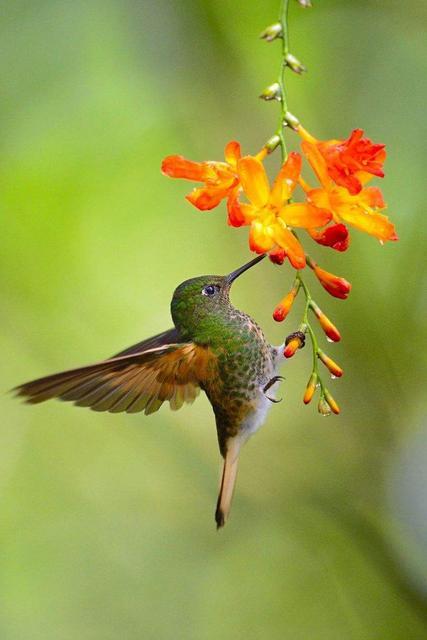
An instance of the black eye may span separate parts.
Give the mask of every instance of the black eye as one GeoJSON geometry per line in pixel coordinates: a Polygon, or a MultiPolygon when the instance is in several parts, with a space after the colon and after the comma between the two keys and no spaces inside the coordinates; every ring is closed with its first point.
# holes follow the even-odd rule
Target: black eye
{"type": "Polygon", "coordinates": [[[204,295],[211,297],[215,295],[219,289],[220,288],[216,285],[207,285],[207,286],[203,288],[202,293],[204,295]]]}

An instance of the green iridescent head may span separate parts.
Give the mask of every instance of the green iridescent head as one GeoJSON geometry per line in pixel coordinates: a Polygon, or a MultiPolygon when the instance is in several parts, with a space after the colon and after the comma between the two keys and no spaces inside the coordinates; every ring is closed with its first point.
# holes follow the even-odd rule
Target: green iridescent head
{"type": "Polygon", "coordinates": [[[196,277],[183,282],[175,290],[171,304],[171,310],[173,321],[184,339],[194,339],[198,336],[205,336],[207,341],[211,331],[216,332],[215,321],[223,316],[230,307],[229,294],[231,286],[235,279],[264,258],[265,254],[254,259],[226,276],[208,275],[196,277]]]}

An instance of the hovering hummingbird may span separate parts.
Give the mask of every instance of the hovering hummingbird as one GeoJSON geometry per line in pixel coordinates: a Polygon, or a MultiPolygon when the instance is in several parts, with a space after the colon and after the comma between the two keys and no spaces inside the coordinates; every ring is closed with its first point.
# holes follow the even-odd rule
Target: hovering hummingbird
{"type": "Polygon", "coordinates": [[[207,275],[190,279],[179,285],[173,295],[170,310],[175,327],[122,351],[113,357],[95,364],[55,374],[23,384],[15,389],[28,403],[36,404],[55,397],[97,411],[137,413],[143,411],[147,414],[155,413],[165,401],[169,401],[171,409],[178,410],[185,402],[192,403],[201,389],[206,393],[215,414],[219,449],[224,460],[222,476],[215,514],[217,529],[224,525],[229,513],[236,477],[239,453],[242,446],[263,423],[271,403],[276,402],[274,386],[283,378],[277,374],[279,366],[284,360],[283,347],[272,347],[255,321],[232,305],[229,298],[231,285],[237,277],[266,257],[261,255],[226,276],[207,275]]]}

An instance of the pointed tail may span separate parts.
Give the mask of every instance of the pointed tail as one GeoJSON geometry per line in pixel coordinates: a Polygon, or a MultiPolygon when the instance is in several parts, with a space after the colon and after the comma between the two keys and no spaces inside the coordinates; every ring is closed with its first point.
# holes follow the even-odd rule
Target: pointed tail
{"type": "Polygon", "coordinates": [[[215,520],[217,525],[217,529],[223,527],[228,517],[230,510],[237,474],[240,445],[239,441],[237,439],[231,441],[226,453],[224,460],[222,477],[215,514],[215,520]]]}

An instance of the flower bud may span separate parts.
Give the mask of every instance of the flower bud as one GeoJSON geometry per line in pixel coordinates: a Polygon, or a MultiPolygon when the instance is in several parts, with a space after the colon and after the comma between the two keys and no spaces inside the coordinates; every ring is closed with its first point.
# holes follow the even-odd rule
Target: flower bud
{"type": "Polygon", "coordinates": [[[269,155],[271,153],[279,146],[280,142],[280,137],[276,134],[275,134],[265,143],[264,147],[269,155]]]}
{"type": "Polygon", "coordinates": [[[302,332],[298,331],[292,334],[291,334],[286,338],[285,342],[284,357],[288,358],[292,357],[299,348],[303,348],[305,344],[305,336],[302,332]]]}
{"type": "Polygon", "coordinates": [[[343,375],[343,371],[340,366],[336,363],[328,356],[321,350],[319,349],[317,353],[318,357],[322,362],[329,370],[333,376],[337,377],[341,377],[343,375]]]}
{"type": "Polygon", "coordinates": [[[329,339],[334,342],[338,342],[341,340],[341,336],[338,330],[335,326],[324,313],[320,313],[322,314],[318,317],[320,325],[329,339]]]}
{"type": "Polygon", "coordinates": [[[285,250],[280,247],[276,247],[269,252],[269,258],[271,262],[275,264],[282,265],[284,261],[286,258],[286,254],[285,250]]]}
{"type": "Polygon", "coordinates": [[[281,88],[278,82],[275,82],[264,89],[264,91],[260,94],[260,98],[266,101],[276,100],[279,101],[282,99],[282,95],[281,88]]]}
{"type": "Polygon", "coordinates": [[[323,416],[327,416],[331,415],[331,408],[324,396],[321,396],[321,397],[318,404],[318,412],[323,416]]]}
{"type": "Polygon", "coordinates": [[[317,381],[317,375],[314,371],[311,375],[307,385],[303,399],[304,404],[306,404],[310,403],[312,399],[316,389],[317,381]]]}
{"type": "Polygon", "coordinates": [[[319,281],[325,290],[331,295],[338,298],[343,299],[347,298],[351,289],[351,284],[343,278],[328,272],[314,264],[313,269],[319,281]]]}
{"type": "Polygon", "coordinates": [[[283,126],[288,126],[295,131],[297,131],[300,125],[299,121],[291,112],[287,111],[284,117],[283,126]]]}
{"type": "Polygon", "coordinates": [[[284,320],[288,314],[291,308],[298,293],[299,286],[294,286],[291,290],[282,300],[276,307],[273,313],[273,317],[278,323],[284,320]]]}
{"type": "Polygon", "coordinates": [[[260,38],[266,40],[267,42],[271,42],[278,38],[282,38],[283,33],[283,29],[281,23],[277,22],[269,26],[260,34],[260,38]]]}
{"type": "Polygon", "coordinates": [[[340,413],[340,409],[338,405],[333,397],[327,389],[324,389],[324,395],[327,402],[333,413],[337,415],[340,413]]]}
{"type": "Polygon", "coordinates": [[[307,68],[292,54],[288,52],[285,57],[285,62],[288,67],[293,71],[298,74],[302,74],[302,73],[307,71],[307,68]]]}
{"type": "Polygon", "coordinates": [[[312,7],[311,0],[297,0],[300,5],[304,8],[310,8],[312,7]]]}
{"type": "Polygon", "coordinates": [[[338,330],[335,326],[329,319],[321,310],[315,302],[311,301],[311,307],[327,337],[333,342],[337,342],[341,340],[341,336],[338,330]]]}
{"type": "Polygon", "coordinates": [[[340,223],[326,227],[325,229],[318,231],[314,229],[308,229],[310,235],[317,243],[341,252],[346,251],[350,242],[350,237],[347,229],[345,225],[340,223]]]}

